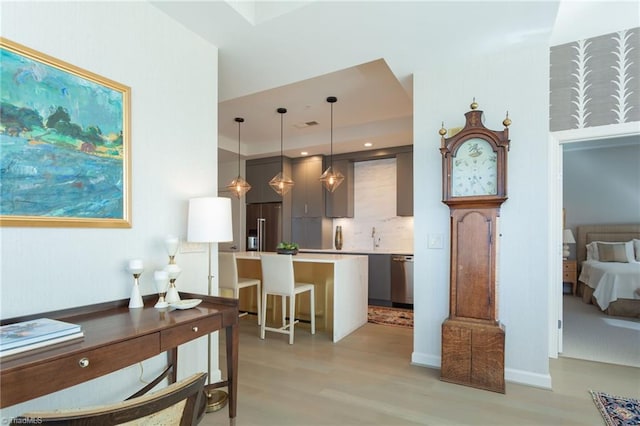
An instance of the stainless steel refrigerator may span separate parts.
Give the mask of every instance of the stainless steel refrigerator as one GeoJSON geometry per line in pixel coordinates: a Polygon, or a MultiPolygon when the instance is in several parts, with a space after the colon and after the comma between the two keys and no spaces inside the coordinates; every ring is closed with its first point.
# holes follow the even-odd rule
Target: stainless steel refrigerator
{"type": "Polygon", "coordinates": [[[276,251],[276,245],[280,242],[282,233],[282,202],[270,203],[247,204],[246,209],[246,222],[247,250],[252,251],[276,251]]]}

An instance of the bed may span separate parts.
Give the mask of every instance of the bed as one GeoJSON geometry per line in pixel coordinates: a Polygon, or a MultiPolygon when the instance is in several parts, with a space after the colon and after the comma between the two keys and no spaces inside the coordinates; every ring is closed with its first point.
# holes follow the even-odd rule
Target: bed
{"type": "Polygon", "coordinates": [[[634,317],[640,318],[640,260],[640,228],[640,224],[628,225],[587,225],[577,227],[577,234],[576,253],[578,268],[578,285],[584,303],[592,303],[597,306],[608,315],[634,317]],[[598,253],[603,253],[603,259],[599,258],[598,253]],[[619,243],[627,243],[624,247],[619,243]],[[624,257],[629,261],[624,263],[624,257]]]}

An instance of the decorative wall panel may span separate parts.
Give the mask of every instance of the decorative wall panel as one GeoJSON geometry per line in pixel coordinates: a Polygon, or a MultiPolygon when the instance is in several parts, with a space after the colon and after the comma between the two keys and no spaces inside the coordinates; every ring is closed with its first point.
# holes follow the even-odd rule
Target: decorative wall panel
{"type": "Polygon", "coordinates": [[[640,121],[640,27],[552,47],[550,53],[550,131],[558,131],[640,121]]]}

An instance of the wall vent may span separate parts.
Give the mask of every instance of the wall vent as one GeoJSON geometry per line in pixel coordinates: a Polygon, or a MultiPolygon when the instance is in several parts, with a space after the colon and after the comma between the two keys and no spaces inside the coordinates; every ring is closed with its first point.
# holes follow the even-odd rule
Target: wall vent
{"type": "Polygon", "coordinates": [[[315,120],[311,121],[294,124],[294,127],[300,129],[308,127],[317,125],[320,124],[316,121],[315,120]]]}

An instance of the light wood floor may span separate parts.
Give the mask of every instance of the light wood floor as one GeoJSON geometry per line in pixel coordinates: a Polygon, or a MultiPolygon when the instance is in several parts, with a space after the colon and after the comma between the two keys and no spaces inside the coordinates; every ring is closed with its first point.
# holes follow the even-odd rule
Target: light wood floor
{"type": "MultiPolygon", "coordinates": [[[[603,421],[591,399],[589,389],[630,397],[640,397],[640,369],[572,359],[558,359],[550,361],[554,391],[507,383],[504,395],[443,382],[439,380],[439,370],[410,365],[413,342],[413,330],[381,325],[367,324],[338,343],[332,343],[327,335],[320,333],[312,337],[306,324],[296,326],[295,345],[288,345],[286,335],[267,333],[266,340],[260,340],[255,316],[241,317],[237,426],[252,425],[295,426],[349,425],[602,425],[603,421]]],[[[202,425],[229,425],[228,412],[226,406],[223,410],[205,415],[202,425]]]]}

